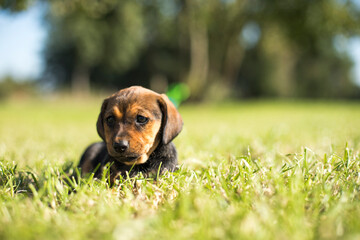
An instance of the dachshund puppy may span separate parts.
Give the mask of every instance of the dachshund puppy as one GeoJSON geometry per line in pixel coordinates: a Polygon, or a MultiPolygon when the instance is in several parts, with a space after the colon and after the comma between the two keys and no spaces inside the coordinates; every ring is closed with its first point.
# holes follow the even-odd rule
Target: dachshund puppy
{"type": "Polygon", "coordinates": [[[98,179],[102,175],[105,165],[109,164],[110,182],[114,183],[115,179],[120,176],[133,176],[140,172],[146,177],[166,171],[174,171],[177,164],[177,153],[174,145],[171,141],[182,131],[183,122],[179,113],[166,95],[156,93],[142,87],[134,86],[119,91],[104,100],[97,122],[97,131],[103,142],[94,143],[87,148],[83,154],[78,166],[81,170],[82,175],[93,172],[98,179]]]}

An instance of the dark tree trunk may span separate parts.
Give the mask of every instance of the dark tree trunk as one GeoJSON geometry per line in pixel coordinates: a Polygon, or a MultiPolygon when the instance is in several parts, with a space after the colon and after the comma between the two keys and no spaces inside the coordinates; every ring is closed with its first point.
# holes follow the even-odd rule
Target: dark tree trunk
{"type": "Polygon", "coordinates": [[[72,77],[71,84],[71,88],[72,94],[77,95],[89,95],[90,93],[90,78],[89,69],[86,67],[80,64],[74,69],[74,71],[72,77]]]}

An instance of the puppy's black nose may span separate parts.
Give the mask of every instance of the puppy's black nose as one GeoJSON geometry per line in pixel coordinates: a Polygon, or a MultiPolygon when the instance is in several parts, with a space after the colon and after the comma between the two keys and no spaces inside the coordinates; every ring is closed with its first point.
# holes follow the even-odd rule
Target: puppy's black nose
{"type": "Polygon", "coordinates": [[[115,142],[113,143],[113,147],[115,151],[121,153],[125,152],[128,148],[129,146],[129,142],[126,140],[121,140],[117,142],[115,142]]]}

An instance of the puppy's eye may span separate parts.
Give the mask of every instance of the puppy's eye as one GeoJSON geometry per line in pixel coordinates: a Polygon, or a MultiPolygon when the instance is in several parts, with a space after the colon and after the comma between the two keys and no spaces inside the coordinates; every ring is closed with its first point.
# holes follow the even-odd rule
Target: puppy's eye
{"type": "Polygon", "coordinates": [[[148,118],[141,115],[137,115],[136,120],[136,122],[140,124],[144,124],[148,122],[149,119],[148,118]]]}
{"type": "Polygon", "coordinates": [[[114,116],[110,116],[106,118],[106,121],[107,125],[111,127],[112,126],[115,124],[115,120],[114,116]]]}

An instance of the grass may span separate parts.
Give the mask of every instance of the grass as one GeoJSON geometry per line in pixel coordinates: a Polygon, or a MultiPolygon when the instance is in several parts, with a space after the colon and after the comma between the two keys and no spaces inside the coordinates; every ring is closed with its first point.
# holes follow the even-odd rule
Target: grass
{"type": "Polygon", "coordinates": [[[113,188],[109,188],[105,180],[84,179],[69,186],[62,181],[66,171],[73,171],[82,152],[87,145],[100,139],[96,134],[95,123],[102,100],[92,99],[86,102],[63,100],[15,102],[1,103],[0,111],[0,239],[318,239],[360,239],[360,104],[343,102],[249,102],[212,105],[183,106],[180,110],[185,122],[184,130],[175,141],[179,154],[180,169],[174,173],[168,173],[156,181],[139,177],[121,180],[113,188]],[[70,192],[73,187],[77,192],[70,192]]]}

